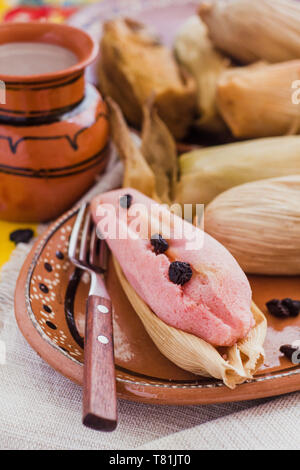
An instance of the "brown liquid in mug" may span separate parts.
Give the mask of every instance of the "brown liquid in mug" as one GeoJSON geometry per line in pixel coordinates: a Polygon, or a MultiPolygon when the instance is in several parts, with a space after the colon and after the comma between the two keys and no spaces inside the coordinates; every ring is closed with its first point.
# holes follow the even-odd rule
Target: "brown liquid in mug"
{"type": "Polygon", "coordinates": [[[63,70],[75,65],[78,61],[77,56],[71,51],[63,47],[52,44],[36,42],[11,42],[13,43],[1,44],[0,47],[0,75],[28,76],[33,75],[37,75],[51,73],[63,70]]]}

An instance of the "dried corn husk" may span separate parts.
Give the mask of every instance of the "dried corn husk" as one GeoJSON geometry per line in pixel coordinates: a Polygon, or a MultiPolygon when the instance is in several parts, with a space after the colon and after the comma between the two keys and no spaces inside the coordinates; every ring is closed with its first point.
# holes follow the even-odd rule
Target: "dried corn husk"
{"type": "Polygon", "coordinates": [[[144,193],[146,195],[157,200],[159,199],[156,192],[156,187],[155,176],[140,150],[133,140],[130,132],[119,107],[109,96],[106,101],[109,109],[109,117],[113,143],[114,143],[118,151],[120,157],[124,163],[123,187],[133,187],[144,193]]]}
{"type": "Polygon", "coordinates": [[[183,72],[176,62],[170,50],[159,43],[157,39],[144,25],[128,19],[117,19],[108,22],[104,25],[100,48],[99,76],[101,89],[104,94],[113,98],[120,106],[125,116],[130,123],[140,128],[143,120],[143,106],[150,97],[154,96],[155,104],[161,117],[175,137],[179,139],[184,136],[193,120],[195,112],[195,84],[193,78],[183,72]]]}
{"type": "Polygon", "coordinates": [[[244,63],[250,63],[262,59],[273,63],[300,58],[300,3],[293,0],[208,0],[200,5],[199,14],[208,27],[210,36],[215,46],[244,63]]]}
{"type": "Polygon", "coordinates": [[[208,31],[206,25],[196,15],[189,18],[180,29],[176,37],[174,46],[176,55],[178,60],[192,75],[195,79],[197,87],[197,98],[198,110],[200,117],[197,121],[197,126],[211,132],[221,132],[225,130],[225,126],[216,106],[216,96],[217,82],[221,74],[230,65],[230,60],[226,58],[220,53],[215,50],[211,41],[208,36],[208,31]]]}
{"type": "Polygon", "coordinates": [[[217,94],[217,104],[219,111],[235,137],[244,138],[275,136],[300,133],[300,108],[292,100],[292,83],[300,78],[300,60],[270,65],[266,64],[258,67],[249,66],[223,73],[218,83],[217,94]]]}
{"type": "Polygon", "coordinates": [[[264,354],[263,345],[266,333],[266,319],[260,310],[253,303],[252,310],[256,323],[246,338],[230,348],[222,348],[222,353],[216,348],[198,337],[172,327],[160,320],[134,290],[125,277],[120,266],[114,257],[114,265],[123,289],[136,312],[143,323],[148,333],[162,354],[178,366],[195,374],[207,377],[212,377],[223,380],[224,384],[232,389],[238,384],[252,378],[253,374],[260,368],[264,361],[264,354]],[[225,353],[228,359],[222,358],[225,353]]]}
{"type": "Polygon", "coordinates": [[[235,187],[221,194],[206,207],[205,214],[205,231],[222,243],[234,256],[244,271],[248,273],[278,275],[300,275],[300,173],[299,175],[268,179],[249,183],[235,187]]]}
{"type": "Polygon", "coordinates": [[[175,142],[167,127],[158,115],[157,111],[153,106],[153,102],[144,107],[144,118],[142,132],[142,142],[141,151],[145,159],[155,175],[155,185],[157,194],[161,202],[169,205],[173,199],[176,184],[178,176],[178,163],[177,152],[175,142]]]}
{"type": "Polygon", "coordinates": [[[248,182],[262,179],[295,174],[300,174],[300,136],[285,136],[241,142],[196,150],[181,156],[179,160],[181,177],[176,189],[176,201],[182,204],[189,203],[207,204],[219,194],[232,187],[248,182]]]}
{"type": "Polygon", "coordinates": [[[117,149],[120,157],[124,163],[124,168],[123,187],[131,187],[140,191],[144,194],[159,202],[167,204],[171,204],[173,199],[174,191],[178,173],[178,162],[175,142],[167,127],[159,117],[151,101],[144,108],[144,118],[142,132],[142,139],[140,147],[136,142],[123,117],[122,112],[117,104],[109,96],[106,101],[110,112],[109,117],[113,142],[117,149]]]}

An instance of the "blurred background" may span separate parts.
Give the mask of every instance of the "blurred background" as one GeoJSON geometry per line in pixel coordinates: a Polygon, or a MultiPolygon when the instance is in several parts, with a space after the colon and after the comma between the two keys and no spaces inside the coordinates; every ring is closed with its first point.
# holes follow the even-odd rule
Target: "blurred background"
{"type": "Polygon", "coordinates": [[[61,22],[77,11],[77,9],[84,5],[95,3],[100,0],[0,0],[0,21],[13,21],[46,20],[61,22]]]}

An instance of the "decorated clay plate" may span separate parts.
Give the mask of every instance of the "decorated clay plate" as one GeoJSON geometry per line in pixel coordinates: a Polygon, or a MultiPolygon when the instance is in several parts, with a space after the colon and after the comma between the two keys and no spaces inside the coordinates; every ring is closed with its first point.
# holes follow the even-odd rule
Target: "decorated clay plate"
{"type": "MultiPolygon", "coordinates": [[[[280,346],[300,339],[300,318],[278,319],[266,314],[265,302],[273,298],[300,298],[300,277],[273,277],[253,276],[249,277],[253,292],[253,299],[266,315],[268,320],[268,332],[265,344],[266,356],[265,364],[253,380],[239,386],[234,390],[230,390],[219,381],[196,376],[180,369],[164,357],[158,350],[146,332],[141,322],[129,303],[110,264],[107,283],[114,307],[114,331],[116,374],[118,397],[130,400],[163,404],[201,404],[252,399],[280,394],[300,390],[300,365],[294,365],[278,351],[280,346]]],[[[67,213],[54,223],[37,241],[23,266],[16,288],[15,305],[16,316],[20,328],[26,339],[42,358],[58,371],[75,382],[81,384],[83,376],[85,307],[89,286],[89,278],[71,265],[67,255],[69,238],[77,213],[76,209],[67,213]]]]}

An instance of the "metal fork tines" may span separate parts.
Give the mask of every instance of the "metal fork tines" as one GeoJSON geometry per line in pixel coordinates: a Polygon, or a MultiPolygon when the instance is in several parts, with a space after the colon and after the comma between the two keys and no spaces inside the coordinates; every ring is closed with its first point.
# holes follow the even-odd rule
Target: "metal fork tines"
{"type": "Polygon", "coordinates": [[[96,228],[89,209],[89,204],[83,204],[79,210],[69,242],[69,257],[74,265],[89,272],[91,276],[91,283],[87,305],[85,341],[84,386],[83,399],[83,423],[91,428],[107,431],[115,429],[117,422],[116,393],[112,323],[112,308],[110,298],[106,288],[103,276],[107,269],[108,253],[106,242],[98,237],[96,228]]]}
{"type": "Polygon", "coordinates": [[[91,214],[89,210],[89,204],[85,203],[81,207],[78,213],[77,218],[72,231],[69,244],[69,259],[79,268],[103,274],[107,271],[108,251],[106,243],[97,236],[97,232],[95,224],[93,222],[91,214]]]}

